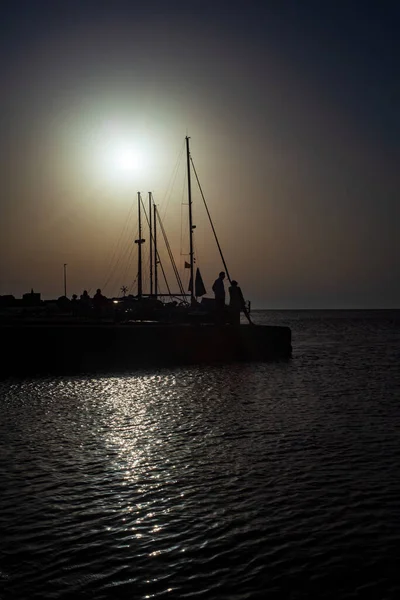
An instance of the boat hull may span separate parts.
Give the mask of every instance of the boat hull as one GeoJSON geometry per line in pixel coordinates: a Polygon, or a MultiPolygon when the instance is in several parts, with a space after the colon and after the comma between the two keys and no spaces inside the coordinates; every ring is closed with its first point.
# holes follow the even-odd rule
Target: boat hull
{"type": "Polygon", "coordinates": [[[242,325],[238,327],[205,325],[170,325],[150,323],[118,325],[112,324],[70,324],[22,324],[4,325],[0,327],[3,350],[3,357],[0,367],[1,376],[54,373],[58,374],[97,371],[103,372],[147,366],[220,363],[242,361],[261,361],[290,358],[292,350],[290,327],[242,325]]]}

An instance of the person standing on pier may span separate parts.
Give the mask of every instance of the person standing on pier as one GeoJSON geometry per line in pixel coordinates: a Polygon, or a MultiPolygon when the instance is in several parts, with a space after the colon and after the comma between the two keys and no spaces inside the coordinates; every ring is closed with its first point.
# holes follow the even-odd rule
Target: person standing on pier
{"type": "Polygon", "coordinates": [[[88,290],[84,290],[80,297],[79,307],[79,311],[82,316],[88,316],[90,312],[92,303],[89,295],[87,291],[88,290]]]}
{"type": "Polygon", "coordinates": [[[216,319],[217,324],[224,324],[225,300],[225,285],[224,287],[225,272],[219,272],[219,277],[215,281],[212,287],[215,297],[216,319]]]}
{"type": "Polygon", "coordinates": [[[96,293],[93,298],[93,305],[96,316],[99,317],[103,316],[104,311],[107,304],[107,298],[101,293],[101,289],[97,289],[96,293]]]}
{"type": "Polygon", "coordinates": [[[232,280],[231,285],[229,288],[230,300],[229,308],[231,321],[232,325],[239,326],[240,324],[240,315],[241,311],[246,312],[246,307],[243,295],[241,289],[238,285],[238,281],[232,280]]]}

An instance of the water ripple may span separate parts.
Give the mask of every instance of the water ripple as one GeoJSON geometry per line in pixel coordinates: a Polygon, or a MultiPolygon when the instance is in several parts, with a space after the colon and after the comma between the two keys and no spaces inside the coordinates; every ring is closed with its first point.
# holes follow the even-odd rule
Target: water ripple
{"type": "Polygon", "coordinates": [[[399,313],[381,315],[303,314],[269,313],[263,319],[292,326],[295,360],[285,363],[151,371],[115,376],[6,381],[0,384],[0,510],[0,597],[40,599],[97,598],[195,598],[241,600],[259,598],[396,598],[400,591],[397,558],[400,547],[399,420],[400,374],[398,370],[400,323],[399,313]]]}

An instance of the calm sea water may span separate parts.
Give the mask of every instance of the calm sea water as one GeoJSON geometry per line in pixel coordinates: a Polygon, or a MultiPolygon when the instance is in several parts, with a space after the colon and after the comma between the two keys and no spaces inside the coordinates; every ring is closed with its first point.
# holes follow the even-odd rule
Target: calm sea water
{"type": "Polygon", "coordinates": [[[290,362],[205,368],[200,367],[66,378],[11,380],[0,383],[0,599],[94,599],[194,598],[239,600],[265,598],[361,598],[388,599],[400,598],[400,311],[276,312],[253,312],[257,322],[288,325],[292,328],[294,355],[290,362]]]}

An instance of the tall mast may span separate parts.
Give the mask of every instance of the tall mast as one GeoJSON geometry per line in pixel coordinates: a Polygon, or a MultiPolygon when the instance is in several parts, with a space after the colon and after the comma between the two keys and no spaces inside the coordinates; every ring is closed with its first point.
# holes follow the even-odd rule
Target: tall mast
{"type": "Polygon", "coordinates": [[[157,241],[157,208],[155,204],[153,204],[153,212],[154,216],[153,223],[153,229],[154,251],[154,294],[157,299],[158,292],[158,264],[157,241]]]}
{"type": "Polygon", "coordinates": [[[191,305],[195,299],[194,292],[195,285],[194,278],[194,264],[193,241],[193,231],[194,227],[192,221],[192,208],[191,185],[191,180],[190,157],[189,142],[189,138],[190,137],[186,136],[186,143],[187,165],[188,187],[188,194],[189,216],[189,238],[190,274],[190,280],[192,284],[191,288],[191,305]]]}
{"type": "Polygon", "coordinates": [[[146,241],[142,238],[141,215],[141,196],[140,192],[137,193],[138,197],[138,233],[139,235],[137,240],[134,242],[138,244],[138,298],[141,299],[142,297],[142,251],[141,246],[146,241]]]}
{"type": "Polygon", "coordinates": [[[149,251],[150,257],[150,293],[152,296],[153,292],[153,246],[152,241],[153,237],[152,232],[152,196],[151,192],[148,193],[149,199],[149,221],[150,243],[149,251]]]}

